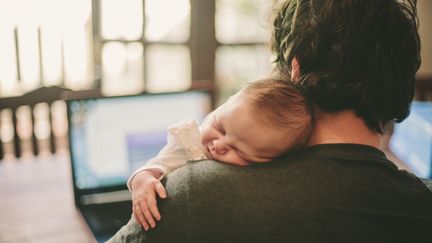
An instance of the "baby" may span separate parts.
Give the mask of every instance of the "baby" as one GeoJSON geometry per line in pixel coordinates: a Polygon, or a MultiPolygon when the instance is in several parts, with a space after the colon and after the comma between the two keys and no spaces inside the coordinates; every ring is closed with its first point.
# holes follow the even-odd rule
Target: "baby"
{"type": "Polygon", "coordinates": [[[188,160],[196,160],[209,159],[241,166],[245,166],[255,163],[261,163],[270,162],[273,158],[286,152],[302,148],[306,142],[312,129],[312,123],[311,114],[306,100],[298,88],[291,82],[272,79],[264,79],[249,84],[231,97],[223,104],[206,117],[200,128],[191,120],[169,127],[168,132],[168,143],[159,153],[156,157],[151,159],[146,165],[135,172],[128,181],[128,188],[132,193],[134,218],[147,230],[156,226],[156,220],[160,220],[161,216],[156,206],[156,194],[161,198],[166,198],[167,194],[160,180],[164,176],[176,169],[185,165],[188,160]]]}

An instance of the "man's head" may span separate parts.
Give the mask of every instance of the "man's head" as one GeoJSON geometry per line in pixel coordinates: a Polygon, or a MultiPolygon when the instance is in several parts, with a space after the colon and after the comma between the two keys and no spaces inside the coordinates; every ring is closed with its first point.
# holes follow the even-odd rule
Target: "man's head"
{"type": "Polygon", "coordinates": [[[392,121],[400,122],[408,116],[410,105],[414,95],[415,75],[420,65],[420,44],[417,27],[416,4],[415,0],[401,2],[393,0],[286,0],[281,6],[275,18],[272,48],[276,56],[276,68],[282,78],[291,77],[293,68],[292,63],[298,61],[301,75],[297,79],[314,105],[324,112],[332,113],[344,110],[353,110],[373,132],[383,133],[385,125],[392,121]]]}
{"type": "Polygon", "coordinates": [[[306,100],[298,88],[292,82],[269,79],[254,82],[249,84],[208,116],[201,127],[202,141],[208,157],[216,160],[239,165],[246,165],[252,162],[268,162],[275,157],[290,149],[294,150],[302,147],[306,142],[312,129],[311,115],[306,100]]]}

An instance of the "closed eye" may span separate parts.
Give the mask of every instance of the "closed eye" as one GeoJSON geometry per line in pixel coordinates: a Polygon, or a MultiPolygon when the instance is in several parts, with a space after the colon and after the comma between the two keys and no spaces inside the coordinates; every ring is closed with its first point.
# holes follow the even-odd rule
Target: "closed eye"
{"type": "Polygon", "coordinates": [[[225,130],[220,124],[217,118],[216,117],[215,115],[214,118],[216,126],[216,129],[224,135],[225,135],[226,131],[225,133],[225,130]]]}
{"type": "Polygon", "coordinates": [[[237,155],[246,161],[248,161],[248,160],[244,153],[236,148],[234,147],[232,148],[236,151],[237,155]]]}

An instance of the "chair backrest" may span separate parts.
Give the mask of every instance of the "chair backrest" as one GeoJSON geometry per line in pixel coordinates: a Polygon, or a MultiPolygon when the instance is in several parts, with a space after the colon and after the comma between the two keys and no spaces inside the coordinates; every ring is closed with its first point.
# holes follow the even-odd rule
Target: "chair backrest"
{"type": "MultiPolygon", "coordinates": [[[[12,141],[14,152],[15,157],[18,158],[22,155],[19,133],[18,134],[17,112],[18,108],[22,106],[26,106],[30,107],[32,131],[31,139],[32,141],[32,150],[34,155],[37,155],[39,153],[37,141],[35,134],[35,118],[34,109],[36,105],[42,103],[46,103],[50,108],[54,101],[62,100],[62,93],[68,89],[63,88],[55,86],[51,87],[42,87],[27,93],[21,96],[10,97],[0,98],[0,111],[7,109],[11,111],[12,129],[10,129],[14,131],[0,131],[1,132],[5,132],[12,133],[13,135],[12,141]]],[[[50,144],[50,149],[53,154],[56,150],[52,129],[52,115],[49,110],[49,120],[51,131],[49,136],[50,144]]],[[[0,160],[4,158],[4,153],[3,144],[0,144],[0,160]]]]}

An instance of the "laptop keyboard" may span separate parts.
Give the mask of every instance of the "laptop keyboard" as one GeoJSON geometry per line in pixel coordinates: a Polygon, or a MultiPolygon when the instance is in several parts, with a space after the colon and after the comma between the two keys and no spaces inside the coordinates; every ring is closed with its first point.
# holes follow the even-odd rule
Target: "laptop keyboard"
{"type": "Polygon", "coordinates": [[[87,205],[82,210],[83,215],[90,227],[94,233],[103,232],[110,232],[114,233],[127,223],[131,217],[132,213],[132,204],[129,200],[125,202],[120,202],[103,204],[87,205]]]}

